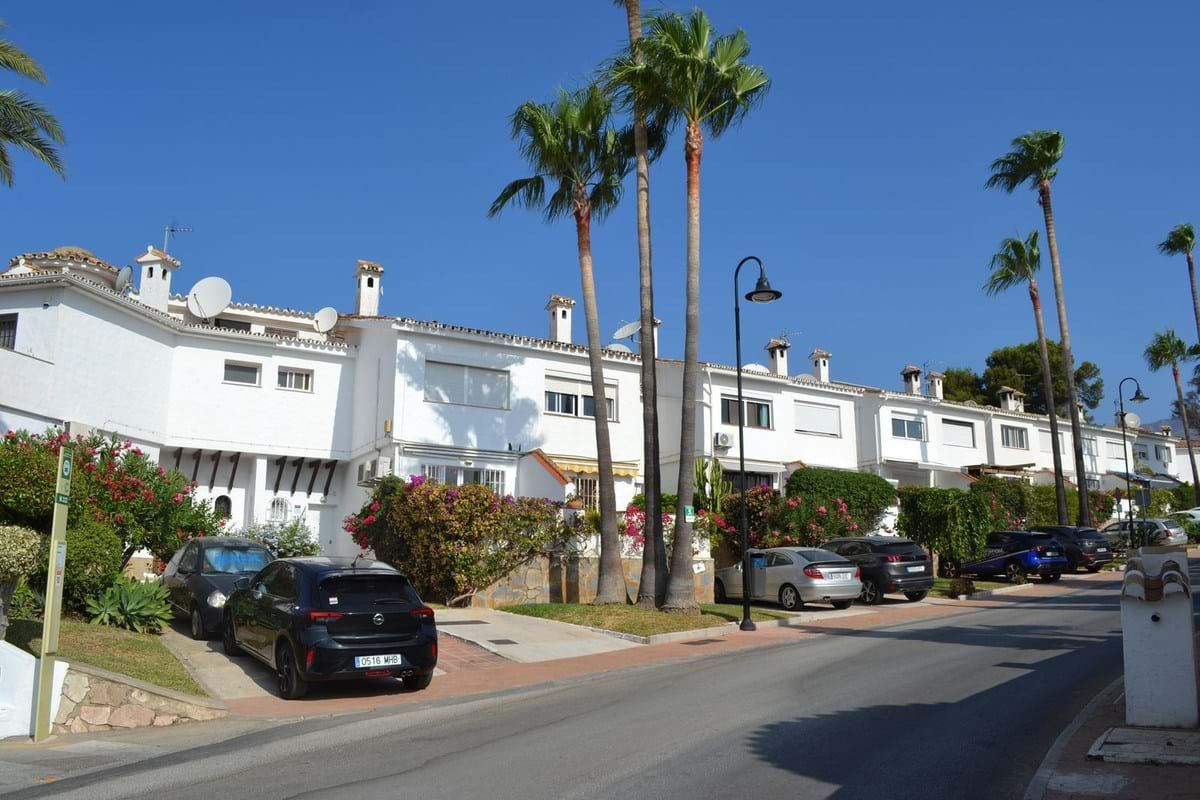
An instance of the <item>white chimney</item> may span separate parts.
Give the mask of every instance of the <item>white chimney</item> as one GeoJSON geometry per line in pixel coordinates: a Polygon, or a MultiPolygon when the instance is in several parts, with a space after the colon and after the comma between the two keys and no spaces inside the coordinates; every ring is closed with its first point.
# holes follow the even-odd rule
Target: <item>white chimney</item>
{"type": "Polygon", "coordinates": [[[356,314],[365,317],[375,317],[379,315],[379,303],[382,292],[382,287],[381,283],[384,270],[380,263],[359,259],[357,263],[356,274],[356,314]]]}
{"type": "Polygon", "coordinates": [[[1019,390],[1006,386],[1002,386],[999,393],[1002,409],[1007,411],[1024,412],[1024,402],[1025,394],[1019,390]]]}
{"type": "Polygon", "coordinates": [[[180,261],[152,246],[148,246],[146,252],[136,259],[141,268],[139,279],[137,299],[143,304],[165,313],[167,311],[170,294],[172,272],[181,265],[180,261]]]}
{"type": "Polygon", "coordinates": [[[908,365],[901,372],[906,394],[915,395],[921,395],[921,369],[914,365],[908,365]]]}
{"type": "Polygon", "coordinates": [[[932,371],[927,374],[930,396],[939,400],[944,399],[944,393],[943,386],[944,374],[936,371],[932,371]]]}
{"type": "Polygon", "coordinates": [[[830,383],[830,373],[829,364],[831,357],[831,353],[818,348],[811,351],[810,358],[814,368],[814,374],[817,380],[822,383],[830,383]]]}
{"type": "Polygon", "coordinates": [[[557,295],[551,295],[545,309],[549,314],[549,338],[556,342],[567,344],[572,343],[572,310],[576,301],[568,297],[557,295]]]}
{"type": "Polygon", "coordinates": [[[767,344],[765,348],[769,354],[769,369],[772,374],[783,377],[788,377],[788,373],[787,351],[791,345],[783,338],[772,338],[767,344]]]}

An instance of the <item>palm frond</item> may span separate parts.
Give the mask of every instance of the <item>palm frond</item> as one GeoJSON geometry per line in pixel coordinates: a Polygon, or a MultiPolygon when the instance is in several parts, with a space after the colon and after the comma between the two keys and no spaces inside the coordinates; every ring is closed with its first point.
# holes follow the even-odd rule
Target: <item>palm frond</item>
{"type": "Polygon", "coordinates": [[[1044,130],[1034,130],[1013,139],[1010,144],[1011,150],[991,163],[989,167],[991,174],[985,184],[985,188],[999,188],[1010,193],[1023,184],[1027,184],[1035,191],[1042,180],[1051,181],[1057,176],[1056,166],[1063,154],[1064,138],[1060,131],[1044,130]]]}
{"type": "Polygon", "coordinates": [[[1038,233],[1035,229],[1024,240],[1013,237],[1002,239],[999,250],[993,256],[989,265],[991,272],[982,289],[989,295],[995,295],[1020,284],[1029,283],[1040,269],[1040,251],[1038,245],[1038,233]]]}
{"type": "Polygon", "coordinates": [[[1195,232],[1193,226],[1189,223],[1184,223],[1174,227],[1163,242],[1158,245],[1159,252],[1165,255],[1182,255],[1193,252],[1195,244],[1195,232]]]}
{"type": "Polygon", "coordinates": [[[1148,366],[1153,372],[1193,359],[1192,350],[1177,335],[1173,329],[1169,328],[1160,333],[1156,333],[1144,352],[1144,356],[1148,366]]]}
{"type": "Polygon", "coordinates": [[[490,206],[488,216],[493,217],[497,216],[509,203],[514,201],[517,206],[525,208],[536,208],[542,205],[544,194],[544,181],[541,175],[513,180],[504,188],[490,206]]]}
{"type": "Polygon", "coordinates": [[[65,135],[59,122],[45,107],[18,91],[10,89],[0,91],[0,124],[11,129],[24,127],[38,131],[59,145],[65,143],[65,135]]]}
{"type": "MultiPolygon", "coordinates": [[[[0,40],[0,69],[7,70],[40,83],[47,83],[47,77],[44,71],[34,58],[7,40],[0,40]]],[[[0,21],[0,30],[7,29],[7,25],[0,21]]]]}

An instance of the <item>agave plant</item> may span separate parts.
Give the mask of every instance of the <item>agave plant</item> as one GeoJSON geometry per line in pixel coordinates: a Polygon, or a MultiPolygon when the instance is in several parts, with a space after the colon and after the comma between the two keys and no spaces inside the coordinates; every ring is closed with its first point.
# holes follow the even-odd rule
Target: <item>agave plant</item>
{"type": "Polygon", "coordinates": [[[87,606],[91,624],[112,626],[143,633],[158,633],[170,622],[171,616],[167,589],[158,582],[143,583],[131,580],[122,580],[112,585],[101,595],[88,599],[87,606]]]}

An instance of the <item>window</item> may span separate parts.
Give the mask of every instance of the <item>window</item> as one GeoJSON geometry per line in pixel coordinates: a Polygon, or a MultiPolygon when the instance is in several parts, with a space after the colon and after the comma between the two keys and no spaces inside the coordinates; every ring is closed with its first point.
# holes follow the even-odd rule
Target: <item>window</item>
{"type": "MultiPolygon", "coordinates": [[[[765,429],[771,428],[771,407],[769,402],[746,399],[745,404],[746,412],[745,427],[765,429]]],[[[722,423],[734,425],[738,424],[738,406],[736,398],[723,397],[721,405],[722,423]]]]}
{"type": "MultiPolygon", "coordinates": [[[[772,487],[775,483],[772,475],[766,473],[748,472],[745,473],[747,490],[761,485],[762,486],[772,487]]],[[[730,484],[736,492],[741,490],[741,472],[725,470],[724,474],[724,480],[730,484]]]]}
{"type": "Polygon", "coordinates": [[[1092,478],[1086,478],[1086,485],[1089,490],[1100,490],[1100,480],[1092,478]]]}
{"type": "Polygon", "coordinates": [[[152,279],[154,276],[154,268],[152,267],[148,267],[147,270],[147,276],[152,279]]]}
{"type": "Polygon", "coordinates": [[[550,391],[545,392],[546,402],[546,411],[550,413],[562,414],[576,416],[578,405],[578,396],[574,394],[569,394],[564,392],[550,391]]]}
{"type": "Polygon", "coordinates": [[[277,382],[278,388],[309,392],[312,390],[312,379],[313,375],[311,370],[305,370],[290,368],[279,368],[277,376],[277,382]]]}
{"type": "Polygon", "coordinates": [[[228,383],[235,383],[258,386],[260,365],[246,364],[226,361],[224,367],[224,381],[228,383]]]}
{"type": "MultiPolygon", "coordinates": [[[[549,413],[588,418],[595,418],[595,402],[591,387],[590,380],[582,378],[574,379],[549,375],[546,379],[545,410],[549,413]]],[[[605,394],[609,420],[613,421],[617,420],[617,386],[613,384],[605,384],[605,394]]]]}
{"type": "Polygon", "coordinates": [[[794,405],[795,413],[795,430],[799,432],[818,434],[837,437],[841,437],[841,427],[840,410],[838,406],[799,401],[795,401],[794,405]]]}
{"type": "MultiPolygon", "coordinates": [[[[1052,452],[1052,439],[1050,430],[1043,430],[1039,429],[1038,436],[1040,443],[1040,450],[1047,453],[1052,452]]],[[[1060,430],[1059,437],[1059,449],[1061,453],[1066,451],[1064,435],[1060,430]]]]}
{"type": "Polygon", "coordinates": [[[973,423],[955,420],[943,419],[943,437],[944,443],[951,446],[975,448],[975,432],[973,423]]]}
{"type": "Polygon", "coordinates": [[[505,472],[500,470],[436,464],[423,464],[422,469],[422,475],[430,482],[452,486],[475,485],[485,485],[498,495],[505,495],[505,472]]]}
{"type": "Polygon", "coordinates": [[[1161,463],[1168,464],[1172,462],[1171,453],[1170,448],[1163,446],[1155,446],[1155,459],[1161,463]]]}
{"type": "Polygon", "coordinates": [[[1023,428],[1013,426],[1001,425],[1001,432],[1002,444],[1005,448],[1028,450],[1028,431],[1023,428]]]}
{"type": "Polygon", "coordinates": [[[178,572],[187,573],[192,573],[197,571],[199,567],[199,561],[200,549],[198,544],[189,544],[178,566],[178,572]]]}
{"type": "Polygon", "coordinates": [[[214,510],[219,519],[229,519],[232,514],[231,499],[226,495],[221,495],[214,500],[214,510]]]}
{"type": "Polygon", "coordinates": [[[374,286],[374,281],[373,277],[369,276],[367,278],[367,287],[369,288],[373,288],[374,286]]]}
{"type": "Polygon", "coordinates": [[[892,415],[892,433],[894,437],[925,441],[925,436],[924,421],[916,418],[906,418],[892,415]]]}
{"type": "Polygon", "coordinates": [[[768,553],[767,567],[774,567],[791,566],[794,562],[788,555],[778,552],[768,553]]]}
{"type": "Polygon", "coordinates": [[[248,332],[252,329],[249,322],[228,319],[217,317],[214,323],[216,327],[224,329],[248,332]]]}
{"type": "Polygon", "coordinates": [[[1096,456],[1098,455],[1097,440],[1093,437],[1084,437],[1082,441],[1084,455],[1096,456]]]}
{"type": "Polygon", "coordinates": [[[1148,460],[1149,458],[1149,446],[1144,444],[1134,444],[1133,449],[1135,459],[1148,460]]]}
{"type": "Polygon", "coordinates": [[[477,406],[500,409],[508,409],[509,377],[508,372],[463,365],[426,361],[425,381],[425,401],[477,406]]]}
{"type": "Polygon", "coordinates": [[[1120,442],[1114,442],[1110,441],[1106,442],[1107,448],[1107,454],[1110,459],[1115,459],[1123,460],[1126,453],[1124,443],[1120,442]]]}
{"type": "Polygon", "coordinates": [[[275,497],[270,503],[268,511],[268,521],[275,523],[280,523],[287,522],[291,515],[291,505],[289,499],[282,497],[275,497]]]}
{"type": "Polygon", "coordinates": [[[262,583],[265,592],[279,599],[294,600],[297,595],[297,588],[292,566],[284,562],[263,578],[262,583]]]}
{"type": "Polygon", "coordinates": [[[18,314],[5,314],[0,316],[0,349],[15,350],[17,322],[18,314]]]}
{"type": "Polygon", "coordinates": [[[597,509],[599,500],[598,495],[598,479],[593,477],[587,477],[579,476],[576,480],[577,495],[582,501],[585,509],[597,509]]]}

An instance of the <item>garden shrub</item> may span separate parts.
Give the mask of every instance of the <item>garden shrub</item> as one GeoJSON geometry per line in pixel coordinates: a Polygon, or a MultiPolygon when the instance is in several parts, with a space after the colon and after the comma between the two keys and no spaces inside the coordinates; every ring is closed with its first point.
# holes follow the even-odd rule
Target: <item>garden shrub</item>
{"type": "Polygon", "coordinates": [[[2,640],[7,626],[10,599],[19,581],[45,569],[45,544],[42,536],[32,529],[27,527],[14,525],[0,525],[0,640],[2,640]]]}
{"type": "MultiPolygon", "coordinates": [[[[661,509],[663,513],[668,513],[673,514],[676,512],[677,500],[677,494],[661,493],[661,509]]],[[[644,493],[636,493],[631,500],[630,504],[644,511],[645,507],[645,498],[644,493]]]]}
{"type": "Polygon", "coordinates": [[[159,582],[140,582],[121,578],[100,594],[87,600],[86,607],[92,624],[112,626],[142,633],[158,633],[170,623],[172,617],[168,590],[159,582]]]}
{"type": "Polygon", "coordinates": [[[955,578],[950,580],[947,592],[951,598],[957,598],[974,594],[975,588],[973,581],[970,578],[955,578]]]}
{"type": "Polygon", "coordinates": [[[473,485],[458,487],[428,483],[422,476],[412,476],[407,482],[392,475],[382,480],[362,509],[345,520],[344,527],[361,547],[373,549],[376,556],[402,570],[422,594],[452,603],[483,589],[543,550],[561,533],[558,509],[545,499],[501,497],[485,486],[473,485]]]}
{"type": "Polygon", "coordinates": [[[320,543],[302,519],[294,519],[283,523],[255,523],[242,530],[240,535],[264,545],[276,558],[286,558],[318,555],[320,551],[320,543]]]}
{"type": "Polygon", "coordinates": [[[7,522],[25,526],[49,533],[53,510],[57,460],[57,447],[50,447],[44,438],[22,432],[9,431],[0,443],[0,523],[7,522]]]}
{"type": "Polygon", "coordinates": [[[1178,509],[1179,507],[1175,505],[1175,496],[1171,491],[1163,489],[1152,489],[1150,502],[1146,511],[1146,516],[1151,517],[1164,517],[1173,509],[1178,509]]]}
{"type": "Polygon", "coordinates": [[[1188,537],[1189,544],[1200,544],[1200,522],[1192,521],[1184,521],[1183,525],[1188,537]]]}
{"type": "Polygon", "coordinates": [[[904,487],[899,490],[900,512],[897,525],[900,535],[910,539],[939,556],[959,560],[967,560],[980,557],[983,553],[987,535],[991,529],[991,513],[988,501],[981,495],[959,490],[921,487],[904,487]]]}
{"type": "Polygon", "coordinates": [[[1186,510],[1197,506],[1195,491],[1191,483],[1184,483],[1169,490],[1173,494],[1174,498],[1172,505],[1176,510],[1186,510]]]}
{"type": "Polygon", "coordinates": [[[25,578],[17,581],[10,600],[7,612],[10,619],[41,620],[44,613],[45,594],[31,587],[25,578]]]}
{"type": "Polygon", "coordinates": [[[1033,487],[1022,478],[1006,478],[993,475],[987,475],[980,478],[970,486],[969,492],[984,497],[988,504],[993,529],[1004,530],[1020,529],[1030,517],[1033,504],[1033,487]]]}
{"type": "Polygon", "coordinates": [[[845,506],[847,514],[857,522],[860,531],[867,532],[875,529],[885,513],[896,501],[896,491],[885,479],[875,474],[816,467],[803,467],[790,474],[784,491],[787,498],[801,500],[814,508],[822,505],[829,509],[836,505],[839,499],[845,506]]]}
{"type": "MultiPolygon", "coordinates": [[[[85,518],[68,528],[66,535],[66,558],[63,580],[63,602],[66,609],[83,612],[88,599],[102,593],[120,577],[123,552],[122,542],[110,525],[97,520],[85,518]]],[[[44,584],[38,583],[39,588],[44,584]]]]}
{"type": "Polygon", "coordinates": [[[1115,495],[1111,492],[1104,492],[1097,490],[1089,490],[1089,500],[1093,518],[1093,523],[1100,526],[1112,519],[1116,505],[1115,495]]]}

